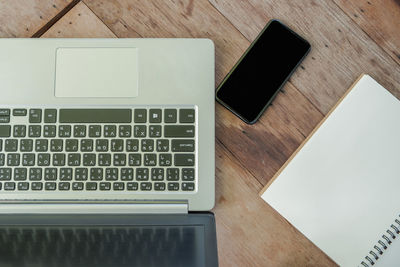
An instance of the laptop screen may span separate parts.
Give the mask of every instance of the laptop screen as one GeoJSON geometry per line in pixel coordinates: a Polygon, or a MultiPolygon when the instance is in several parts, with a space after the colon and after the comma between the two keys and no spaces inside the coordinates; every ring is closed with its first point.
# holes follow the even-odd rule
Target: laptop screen
{"type": "Polygon", "coordinates": [[[0,266],[135,266],[205,266],[204,235],[204,227],[200,225],[179,225],[171,226],[167,225],[149,226],[87,226],[75,226],[0,226],[0,266]]]}
{"type": "Polygon", "coordinates": [[[39,267],[51,266],[62,267],[66,266],[105,267],[132,266],[153,266],[157,267],[168,266],[189,266],[200,267],[217,266],[217,257],[214,220],[212,214],[188,214],[186,215],[129,215],[48,215],[44,216],[26,215],[0,216],[0,266],[29,266],[39,267]]]}

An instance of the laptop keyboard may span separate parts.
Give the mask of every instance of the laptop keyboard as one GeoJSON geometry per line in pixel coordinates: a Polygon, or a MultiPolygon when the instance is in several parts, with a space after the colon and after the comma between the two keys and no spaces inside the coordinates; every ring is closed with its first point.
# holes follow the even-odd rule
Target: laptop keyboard
{"type": "Polygon", "coordinates": [[[152,191],[156,192],[169,191],[195,191],[196,177],[196,108],[154,108],[93,109],[89,108],[0,108],[0,191],[26,192],[65,191],[152,191]]]}

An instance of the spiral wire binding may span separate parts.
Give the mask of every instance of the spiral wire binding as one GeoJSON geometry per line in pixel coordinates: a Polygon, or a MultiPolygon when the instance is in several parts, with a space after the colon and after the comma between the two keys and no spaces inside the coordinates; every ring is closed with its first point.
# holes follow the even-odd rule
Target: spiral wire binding
{"type": "Polygon", "coordinates": [[[391,225],[382,236],[382,237],[373,248],[361,263],[361,266],[365,267],[369,267],[374,265],[381,255],[383,255],[385,250],[389,249],[388,248],[396,237],[400,238],[400,220],[396,218],[394,224],[391,224],[391,225]]]}

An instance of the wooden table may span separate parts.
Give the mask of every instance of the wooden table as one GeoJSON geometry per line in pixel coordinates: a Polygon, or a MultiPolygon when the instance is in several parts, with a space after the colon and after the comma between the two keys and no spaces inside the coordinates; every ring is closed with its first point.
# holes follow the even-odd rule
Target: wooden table
{"type": "Polygon", "coordinates": [[[184,0],[153,0],[149,1],[131,0],[6,0],[0,2],[0,37],[204,37],[212,39],[216,46],[216,85],[219,83],[268,21],[273,18],[280,19],[312,43],[312,51],[256,125],[246,125],[220,105],[216,105],[216,205],[214,210],[217,222],[219,259],[221,266],[335,266],[335,263],[301,234],[258,196],[259,192],[358,76],[362,73],[368,73],[400,99],[400,0],[302,0],[290,1],[268,0],[184,0]]]}

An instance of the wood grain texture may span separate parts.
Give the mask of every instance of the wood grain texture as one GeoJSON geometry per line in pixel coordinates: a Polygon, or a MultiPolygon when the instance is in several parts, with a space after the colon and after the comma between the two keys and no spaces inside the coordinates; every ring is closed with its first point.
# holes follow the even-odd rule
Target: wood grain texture
{"type": "Polygon", "coordinates": [[[360,0],[356,1],[334,0],[338,6],[362,28],[369,36],[393,58],[396,62],[400,64],[400,0],[382,0],[378,1],[360,0]]]}
{"type": "Polygon", "coordinates": [[[350,18],[332,1],[319,1],[311,0],[287,1],[283,2],[278,0],[265,1],[255,0],[244,1],[236,0],[210,0],[210,2],[238,28],[249,40],[253,40],[270,19],[278,18],[311,42],[312,48],[311,52],[301,66],[302,71],[296,71],[290,80],[322,113],[326,114],[358,76],[362,73],[369,74],[400,99],[400,66],[358,27],[356,23],[350,18]]]}
{"type": "Polygon", "coordinates": [[[72,2],[72,0],[32,0],[28,1],[24,0],[8,0],[4,1],[0,1],[0,37],[30,37],[37,32],[72,2]]]}
{"type": "Polygon", "coordinates": [[[105,24],[98,22],[101,22],[96,15],[92,12],[88,8],[83,2],[80,2],[72,9],[58,21],[46,32],[41,36],[45,38],[51,37],[54,38],[84,38],[107,37],[111,38],[116,37],[114,33],[110,31],[105,24]]]}

